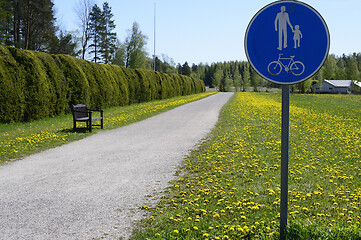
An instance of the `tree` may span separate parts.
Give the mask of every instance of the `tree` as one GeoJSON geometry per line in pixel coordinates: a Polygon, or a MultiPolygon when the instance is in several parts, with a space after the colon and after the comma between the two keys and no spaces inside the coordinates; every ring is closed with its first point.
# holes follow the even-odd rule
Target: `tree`
{"type": "Polygon", "coordinates": [[[176,69],[177,67],[177,72],[178,74],[182,74],[182,65],[179,63],[178,62],[176,69]]]}
{"type": "Polygon", "coordinates": [[[242,78],[241,73],[240,75],[238,66],[236,66],[233,79],[234,83],[233,84],[235,88],[236,93],[238,90],[239,89],[240,90],[242,78]]]}
{"type": "Polygon", "coordinates": [[[253,91],[257,92],[258,91],[258,87],[260,86],[261,79],[259,75],[253,70],[253,67],[251,70],[251,86],[253,87],[253,91]]]}
{"type": "Polygon", "coordinates": [[[48,52],[52,45],[56,35],[56,30],[54,13],[53,8],[54,5],[51,0],[1,0],[1,25],[0,29],[1,33],[2,42],[5,41],[7,45],[12,45],[18,48],[48,52]]]}
{"type": "Polygon", "coordinates": [[[161,60],[156,56],[154,61],[152,62],[152,66],[155,71],[160,71],[161,73],[162,69],[162,66],[163,64],[161,60]],[[155,68],[154,67],[154,62],[155,64],[155,68]]]}
{"type": "Polygon", "coordinates": [[[136,22],[134,22],[132,28],[133,29],[128,30],[128,36],[126,37],[124,45],[125,45],[125,66],[129,68],[144,68],[146,63],[146,59],[147,53],[145,50],[145,48],[147,37],[141,32],[139,28],[139,24],[136,22]]]}
{"type": "Polygon", "coordinates": [[[51,53],[64,53],[72,55],[78,55],[75,51],[75,44],[73,40],[73,36],[70,34],[59,30],[55,23],[54,11],[53,10],[54,5],[51,0],[0,0],[0,43],[6,45],[24,49],[48,52],[51,53]]]}
{"type": "Polygon", "coordinates": [[[191,69],[188,64],[187,61],[182,65],[181,74],[183,75],[190,76],[191,74],[191,69]]]}
{"type": "MultiPolygon", "coordinates": [[[[335,79],[336,75],[336,67],[337,61],[334,55],[329,55],[326,60],[322,68],[324,74],[323,75],[324,78],[327,79],[335,79]]],[[[322,78],[321,82],[323,80],[322,78]]]]}
{"type": "Polygon", "coordinates": [[[77,43],[73,41],[73,37],[71,34],[66,32],[60,31],[59,37],[54,36],[54,39],[50,47],[50,52],[53,54],[65,54],[73,56],[78,56],[80,52],[78,51],[76,51],[77,43]]]}
{"type": "Polygon", "coordinates": [[[224,87],[224,91],[230,92],[228,91],[233,91],[234,87],[233,82],[233,80],[230,76],[229,72],[226,72],[224,75],[222,83],[223,83],[224,87]]]}
{"type": "Polygon", "coordinates": [[[103,63],[107,64],[110,63],[113,57],[116,50],[116,42],[117,40],[115,31],[114,33],[115,25],[113,18],[113,14],[111,12],[111,8],[107,2],[103,2],[102,21],[103,25],[102,30],[103,30],[100,35],[101,37],[100,48],[101,55],[103,62],[103,63]]]}
{"type": "Polygon", "coordinates": [[[346,57],[345,55],[342,57],[338,58],[336,65],[337,66],[336,73],[336,79],[346,79],[346,65],[345,61],[346,57]]]}
{"type": "Polygon", "coordinates": [[[19,4],[23,3],[20,9],[22,10],[22,20],[23,24],[21,33],[23,34],[22,38],[23,42],[23,48],[25,49],[41,51],[49,51],[49,46],[54,38],[56,32],[54,12],[53,11],[53,7],[54,5],[51,0],[19,0],[19,4]]]}
{"type": "Polygon", "coordinates": [[[211,86],[216,88],[219,87],[220,87],[221,79],[222,81],[223,72],[221,68],[216,68],[216,69],[213,75],[212,80],[211,86]]]}
{"type": "Polygon", "coordinates": [[[162,68],[162,72],[167,73],[176,73],[177,69],[176,71],[176,65],[173,59],[164,54],[161,54],[162,60],[163,61],[162,68]]]}
{"type": "Polygon", "coordinates": [[[357,62],[356,53],[354,53],[354,54],[347,57],[346,60],[346,73],[347,79],[352,79],[350,80],[358,79],[359,77],[358,63],[357,62]]]}
{"type": "Polygon", "coordinates": [[[90,14],[94,5],[94,0],[79,0],[78,5],[75,10],[76,13],[78,17],[81,37],[80,36],[81,48],[81,53],[82,59],[85,59],[85,56],[88,49],[88,46],[90,38],[90,14]]]}
{"type": "Polygon", "coordinates": [[[198,70],[198,65],[197,65],[193,63],[191,68],[192,70],[192,72],[197,72],[198,70]]]}
{"type": "Polygon", "coordinates": [[[0,43],[9,46],[9,45],[13,45],[13,22],[12,18],[13,6],[11,2],[11,0],[0,0],[0,43]]]}
{"type": "Polygon", "coordinates": [[[91,51],[89,53],[94,54],[92,60],[94,62],[99,62],[101,59],[100,53],[101,47],[100,48],[101,40],[101,33],[103,32],[103,28],[102,13],[101,9],[95,4],[92,8],[92,10],[90,13],[90,36],[92,43],[93,44],[90,44],[91,51]]]}
{"type": "Polygon", "coordinates": [[[111,63],[114,64],[125,67],[125,48],[124,44],[123,44],[117,39],[116,49],[115,51],[114,58],[113,58],[111,63]]]}
{"type": "Polygon", "coordinates": [[[245,92],[249,86],[250,82],[250,77],[249,64],[247,63],[245,64],[244,65],[243,73],[242,84],[242,91],[245,92]]]}
{"type": "Polygon", "coordinates": [[[197,65],[193,64],[192,68],[191,78],[192,77],[200,79],[205,79],[206,73],[206,68],[204,64],[202,63],[201,63],[197,65]],[[193,67],[194,65],[195,67],[194,69],[193,67]]]}

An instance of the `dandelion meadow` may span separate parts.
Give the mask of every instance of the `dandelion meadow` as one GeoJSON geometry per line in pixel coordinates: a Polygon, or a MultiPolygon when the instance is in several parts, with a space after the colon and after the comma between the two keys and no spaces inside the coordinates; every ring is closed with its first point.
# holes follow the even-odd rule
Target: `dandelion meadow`
{"type": "MultiPolygon", "coordinates": [[[[71,114],[53,117],[27,123],[0,124],[0,164],[18,159],[40,151],[61,145],[65,143],[80,139],[92,134],[86,131],[73,132],[72,128],[73,124],[71,114]]],[[[189,102],[201,99],[215,93],[203,93],[180,97],[176,97],[168,99],[130,105],[125,107],[115,107],[104,110],[104,129],[111,129],[123,126],[147,118],[189,102]]],[[[100,131],[97,127],[94,132],[100,131]]]]}
{"type": "MultiPolygon", "coordinates": [[[[133,239],[279,239],[280,179],[281,95],[266,93],[237,93],[222,110],[219,123],[206,140],[186,157],[180,170],[181,174],[164,194],[156,207],[144,206],[150,216],[139,224],[139,229],[134,234],[133,239]]],[[[291,95],[290,118],[290,138],[288,239],[361,239],[361,97],[349,95],[291,95]]]]}

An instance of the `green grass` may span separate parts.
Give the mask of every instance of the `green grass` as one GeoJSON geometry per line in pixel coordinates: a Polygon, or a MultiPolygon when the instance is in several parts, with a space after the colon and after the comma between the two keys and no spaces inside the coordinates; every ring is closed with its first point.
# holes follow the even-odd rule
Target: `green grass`
{"type": "MultiPolygon", "coordinates": [[[[143,206],[149,212],[149,216],[139,224],[139,228],[134,234],[132,239],[279,239],[280,169],[281,104],[281,94],[253,93],[237,93],[223,109],[217,126],[202,145],[186,158],[181,168],[184,174],[174,181],[156,207],[143,206]]],[[[361,97],[345,95],[292,95],[290,110],[290,138],[288,239],[361,239],[361,97]]]]}
{"type": "MultiPolygon", "coordinates": [[[[73,124],[71,114],[63,115],[44,119],[27,123],[0,124],[0,164],[10,161],[17,160],[29,155],[73,141],[83,138],[103,130],[95,126],[92,134],[87,131],[82,131],[74,132],[72,129],[73,124]]],[[[206,97],[214,93],[203,93],[181,97],[177,97],[169,99],[144,103],[136,104],[124,107],[117,107],[104,109],[104,129],[113,129],[148,118],[186,103],[206,97]]]]}

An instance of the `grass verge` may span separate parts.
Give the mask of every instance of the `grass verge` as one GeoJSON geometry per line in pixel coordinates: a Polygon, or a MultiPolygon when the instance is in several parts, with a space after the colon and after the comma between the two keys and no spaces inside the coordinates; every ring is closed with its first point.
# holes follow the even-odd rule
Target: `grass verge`
{"type": "MultiPolygon", "coordinates": [[[[279,239],[280,169],[281,104],[281,94],[253,93],[237,93],[223,109],[217,126],[198,150],[194,151],[185,159],[182,170],[186,173],[175,180],[155,208],[143,206],[149,213],[149,217],[141,222],[132,239],[279,239]]],[[[288,239],[361,239],[361,108],[361,100],[360,96],[308,95],[292,95],[290,110],[290,144],[289,183],[289,216],[288,239]]]]}
{"type": "MultiPolygon", "coordinates": [[[[93,133],[86,131],[73,132],[72,127],[72,117],[70,113],[65,115],[57,116],[27,123],[0,124],[0,164],[10,161],[17,160],[29,155],[73,141],[81,139],[102,130],[95,127],[93,133]]],[[[202,93],[198,94],[144,103],[121,107],[115,107],[104,110],[104,129],[114,129],[132,123],[143,120],[150,117],[189,102],[195,101],[215,93],[202,93]]]]}

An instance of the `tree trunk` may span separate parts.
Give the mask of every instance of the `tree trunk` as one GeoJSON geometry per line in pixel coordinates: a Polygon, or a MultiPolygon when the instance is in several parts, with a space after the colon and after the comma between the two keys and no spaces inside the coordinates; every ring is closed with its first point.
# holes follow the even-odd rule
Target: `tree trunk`
{"type": "Polygon", "coordinates": [[[19,47],[20,39],[20,13],[19,2],[16,0],[12,3],[14,4],[13,7],[13,25],[14,43],[15,47],[19,47]]]}
{"type": "Polygon", "coordinates": [[[30,35],[31,16],[31,0],[28,0],[27,3],[26,19],[26,23],[25,26],[26,24],[25,35],[25,44],[24,48],[27,49],[29,49],[30,35]]]}

